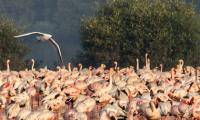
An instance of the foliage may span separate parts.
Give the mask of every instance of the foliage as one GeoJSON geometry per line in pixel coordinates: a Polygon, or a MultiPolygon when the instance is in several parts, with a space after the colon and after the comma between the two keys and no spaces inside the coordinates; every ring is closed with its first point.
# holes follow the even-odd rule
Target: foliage
{"type": "MultiPolygon", "coordinates": [[[[57,41],[63,44],[59,44],[63,53],[65,62],[69,62],[71,57],[74,57],[76,53],[80,48],[80,18],[83,16],[89,16],[94,15],[95,11],[97,7],[98,3],[102,3],[106,0],[0,0],[0,15],[5,15],[13,18],[16,22],[18,26],[23,27],[25,32],[38,31],[52,34],[57,41]]],[[[51,51],[51,48],[46,46],[43,52],[45,54],[37,54],[42,51],[37,48],[45,47],[41,45],[35,45],[31,46],[33,52],[31,52],[28,56],[30,60],[32,57],[36,60],[42,60],[44,65],[52,66],[54,61],[58,60],[57,58],[57,54],[52,54],[51,60],[49,58],[49,51],[51,51]]],[[[27,43],[29,45],[29,39],[27,43]]]]}
{"type": "Polygon", "coordinates": [[[66,38],[68,36],[76,36],[79,31],[80,17],[94,14],[96,5],[98,3],[101,1],[106,1],[104,0],[72,0],[41,0],[11,0],[5,1],[7,0],[0,0],[0,13],[5,15],[11,17],[17,21],[17,24],[21,25],[30,31],[31,30],[38,30],[40,29],[44,32],[48,32],[53,33],[57,35],[62,39],[66,38]],[[50,30],[47,30],[49,26],[50,30]]]}
{"type": "Polygon", "coordinates": [[[13,36],[19,34],[19,33],[21,30],[20,29],[16,27],[15,23],[10,19],[6,17],[0,16],[0,67],[1,69],[5,69],[6,65],[6,60],[9,59],[11,60],[11,68],[14,69],[20,69],[24,67],[25,66],[25,62],[24,62],[23,58],[26,54],[28,51],[28,49],[22,44],[16,40],[13,36]]]}
{"type": "MultiPolygon", "coordinates": [[[[106,1],[112,1],[110,0],[0,0],[0,15],[5,15],[11,17],[16,21],[17,25],[24,29],[25,32],[34,31],[38,31],[50,33],[58,40],[58,43],[63,43],[60,46],[62,50],[66,63],[71,59],[69,58],[75,56],[75,54],[80,48],[80,31],[79,27],[80,23],[80,17],[94,16],[96,9],[100,9],[101,5],[105,5],[106,1]]],[[[48,59],[49,55],[49,51],[51,51],[50,47],[45,46],[43,53],[37,54],[41,52],[40,48],[44,47],[40,44],[41,45],[35,45],[31,46],[34,51],[28,55],[32,57],[37,61],[42,60],[44,64],[52,65],[54,61],[58,60],[57,55],[52,54],[51,59],[48,59]]],[[[199,10],[200,3],[199,0],[185,0],[188,2],[194,1],[197,6],[197,10],[199,10]]],[[[80,58],[86,60],[88,58],[80,58]]],[[[92,62],[94,60],[90,57],[92,62]]],[[[29,40],[26,41],[30,42],[29,40]]],[[[153,0],[148,0],[151,1],[153,0]]]]}
{"type": "Polygon", "coordinates": [[[200,35],[200,24],[199,15],[196,13],[193,5],[185,2],[184,0],[110,0],[107,4],[98,11],[95,17],[86,17],[82,20],[81,29],[81,33],[82,37],[81,42],[83,50],[79,57],[82,62],[88,65],[90,63],[94,65],[99,65],[100,63],[104,63],[108,65],[112,65],[113,61],[118,61],[121,66],[134,65],[136,62],[135,58],[139,58],[144,64],[144,57],[145,53],[149,53],[149,56],[153,65],[156,66],[161,63],[164,63],[165,68],[175,64],[176,61],[181,58],[185,60],[187,64],[191,64],[195,65],[199,64],[199,52],[198,54],[200,35]]]}

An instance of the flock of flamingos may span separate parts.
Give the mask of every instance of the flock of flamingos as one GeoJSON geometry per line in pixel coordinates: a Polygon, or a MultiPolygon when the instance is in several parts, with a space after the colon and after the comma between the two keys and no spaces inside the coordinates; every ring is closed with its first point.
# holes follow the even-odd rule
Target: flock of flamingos
{"type": "Polygon", "coordinates": [[[32,58],[32,67],[30,70],[14,71],[10,70],[9,60],[7,60],[7,70],[0,71],[0,120],[126,120],[157,120],[194,119],[200,119],[200,103],[199,68],[194,68],[191,66],[184,66],[184,60],[179,60],[177,65],[169,71],[162,71],[162,63],[159,68],[150,69],[150,60],[146,55],[145,59],[146,63],[142,69],[139,68],[139,61],[137,58],[137,65],[134,70],[134,66],[129,66],[125,68],[120,68],[114,61],[115,66],[108,68],[102,63],[98,68],[91,67],[83,69],[81,64],[72,68],[70,63],[66,67],[57,67],[57,70],[50,70],[45,67],[38,70],[34,69],[34,61],[32,58]]]}

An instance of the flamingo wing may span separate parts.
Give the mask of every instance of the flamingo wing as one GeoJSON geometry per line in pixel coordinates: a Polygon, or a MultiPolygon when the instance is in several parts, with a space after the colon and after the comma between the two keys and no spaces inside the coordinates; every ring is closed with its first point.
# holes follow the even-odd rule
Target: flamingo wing
{"type": "Polygon", "coordinates": [[[44,35],[44,33],[38,32],[30,32],[28,33],[27,33],[15,36],[13,37],[18,38],[23,37],[36,34],[40,35],[44,35]]]}
{"type": "Polygon", "coordinates": [[[55,46],[59,56],[60,60],[63,66],[64,64],[62,54],[60,48],[60,47],[56,41],[52,38],[49,39],[51,43],[55,46]]]}

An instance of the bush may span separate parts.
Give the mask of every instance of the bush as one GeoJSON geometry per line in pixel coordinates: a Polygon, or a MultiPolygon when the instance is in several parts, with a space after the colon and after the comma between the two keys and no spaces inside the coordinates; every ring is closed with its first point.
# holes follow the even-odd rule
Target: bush
{"type": "Polygon", "coordinates": [[[6,65],[6,60],[9,59],[11,60],[11,69],[21,69],[25,67],[24,57],[28,51],[27,47],[26,47],[14,38],[13,36],[19,34],[19,33],[21,30],[15,25],[14,21],[4,16],[0,16],[0,67],[1,69],[5,69],[6,65]]]}
{"type": "Polygon", "coordinates": [[[193,5],[185,2],[184,0],[111,0],[104,6],[98,10],[96,16],[87,18],[83,18],[81,26],[81,43],[83,50],[78,57],[80,61],[87,65],[91,64],[95,65],[99,65],[100,63],[104,63],[108,65],[112,65],[113,61],[119,61],[120,66],[135,65],[136,61],[135,59],[138,58],[144,63],[144,57],[145,53],[149,53],[149,56],[153,65],[153,66],[157,66],[161,63],[164,63],[165,68],[170,67],[176,63],[179,58],[184,59],[187,64],[191,64],[195,65],[199,64],[199,55],[198,48],[199,50],[200,26],[200,22],[199,15],[195,11],[195,9],[193,5]]]}

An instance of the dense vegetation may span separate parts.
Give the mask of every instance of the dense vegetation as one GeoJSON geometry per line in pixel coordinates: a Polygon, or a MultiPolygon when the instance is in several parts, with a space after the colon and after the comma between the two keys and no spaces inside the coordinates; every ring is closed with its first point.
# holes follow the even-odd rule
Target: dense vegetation
{"type": "Polygon", "coordinates": [[[113,61],[118,61],[121,66],[134,65],[136,61],[136,58],[138,58],[144,62],[144,57],[145,53],[149,53],[149,57],[152,59],[151,63],[155,66],[163,62],[166,68],[174,64],[180,58],[185,60],[187,64],[191,64],[195,65],[199,64],[199,51],[200,43],[199,45],[200,35],[200,24],[199,15],[196,13],[195,8],[191,3],[187,3],[183,0],[114,0],[110,0],[110,2],[100,9],[95,17],[87,17],[83,19],[81,28],[82,32],[82,42],[83,52],[80,54],[82,62],[88,65],[91,64],[99,65],[100,63],[104,63],[108,65],[112,65],[113,61]]]}
{"type": "MultiPolygon", "coordinates": [[[[52,34],[57,41],[60,45],[64,56],[65,63],[69,62],[71,58],[75,56],[76,52],[80,49],[80,21],[81,17],[94,15],[95,11],[105,0],[0,0],[0,14],[8,16],[12,18],[16,21],[17,25],[23,28],[25,32],[36,31],[44,32],[52,34]]],[[[42,60],[44,65],[50,66],[54,63],[56,64],[59,60],[55,51],[47,42],[39,44],[35,43],[35,38],[28,38],[24,42],[31,48],[31,52],[28,54],[27,59],[35,58],[37,61],[42,60]],[[51,56],[51,59],[48,57],[51,56]]]]}
{"type": "Polygon", "coordinates": [[[9,59],[11,60],[12,69],[20,69],[24,67],[25,67],[25,63],[24,59],[23,59],[26,54],[28,51],[28,50],[23,44],[16,40],[13,36],[17,34],[21,31],[15,24],[12,20],[6,17],[2,16],[0,16],[0,69],[5,68],[6,66],[6,60],[9,59]]]}

